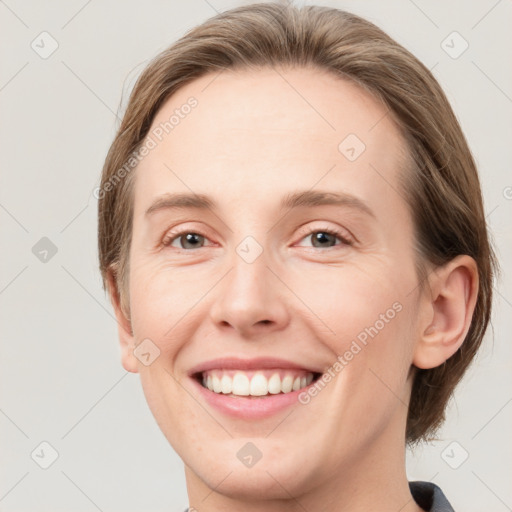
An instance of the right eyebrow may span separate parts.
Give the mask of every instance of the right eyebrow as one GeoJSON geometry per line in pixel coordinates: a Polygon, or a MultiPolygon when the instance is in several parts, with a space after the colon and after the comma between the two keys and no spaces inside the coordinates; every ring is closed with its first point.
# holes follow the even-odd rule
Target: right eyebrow
{"type": "Polygon", "coordinates": [[[157,198],[146,211],[144,215],[148,216],[158,211],[165,209],[172,209],[195,208],[206,210],[215,208],[215,203],[207,196],[203,194],[190,194],[186,193],[182,194],[173,194],[167,193],[157,198]]]}

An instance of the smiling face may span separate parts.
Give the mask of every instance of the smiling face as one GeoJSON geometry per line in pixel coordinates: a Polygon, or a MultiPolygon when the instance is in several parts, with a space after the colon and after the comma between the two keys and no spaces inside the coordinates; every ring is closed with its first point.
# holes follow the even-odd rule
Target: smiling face
{"type": "Polygon", "coordinates": [[[417,276],[415,271],[412,216],[399,192],[398,175],[403,166],[405,146],[385,107],[356,85],[318,70],[298,69],[228,72],[203,77],[178,90],[160,109],[149,132],[165,122],[192,96],[199,102],[139,164],[134,185],[134,211],[129,280],[132,337],[122,332],[123,366],[139,373],[149,407],[166,437],[186,464],[188,485],[232,496],[288,497],[336,483],[334,475],[357,488],[356,474],[382,471],[380,460],[402,460],[410,381],[409,372],[419,328],[417,276]],[[160,355],[147,366],[134,357],[132,349],[143,341],[160,355]],[[252,392],[269,395],[257,398],[228,395],[230,390],[239,395],[251,390],[248,380],[260,373],[252,392]],[[297,380],[289,395],[279,388],[297,380]]]}

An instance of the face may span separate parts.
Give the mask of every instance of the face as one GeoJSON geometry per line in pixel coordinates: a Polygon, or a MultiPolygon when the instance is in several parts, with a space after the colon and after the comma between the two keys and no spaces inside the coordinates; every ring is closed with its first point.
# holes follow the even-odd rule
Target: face
{"type": "Polygon", "coordinates": [[[230,496],[289,496],[332,483],[334,474],[350,479],[354,468],[376,468],[376,457],[392,457],[392,450],[403,449],[412,356],[417,332],[417,277],[415,272],[411,213],[399,192],[398,174],[403,165],[404,144],[385,107],[356,85],[326,73],[304,68],[276,71],[268,69],[205,76],[182,88],[160,108],[149,133],[157,143],[137,167],[134,188],[134,211],[129,280],[132,337],[123,335],[123,363],[126,369],[139,372],[147,402],[164,435],[186,464],[187,478],[230,496]],[[182,108],[192,96],[198,101],[194,108],[182,108]],[[160,128],[174,115],[172,131],[160,128]],[[144,342],[138,350],[140,362],[132,349],[144,342]]]}

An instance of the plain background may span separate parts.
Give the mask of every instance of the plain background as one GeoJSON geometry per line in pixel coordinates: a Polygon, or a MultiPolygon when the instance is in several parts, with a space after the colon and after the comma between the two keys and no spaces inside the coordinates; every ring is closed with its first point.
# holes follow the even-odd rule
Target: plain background
{"type": "MultiPolygon", "coordinates": [[[[120,364],[116,325],[98,273],[96,240],[97,202],[92,193],[98,184],[102,164],[118,123],[116,118],[122,97],[125,103],[133,83],[147,61],[192,28],[216,13],[248,2],[212,0],[168,1],[60,0],[51,2],[0,0],[1,63],[0,76],[1,121],[0,125],[1,163],[0,216],[2,243],[0,275],[1,339],[0,372],[0,511],[181,511],[188,505],[182,464],[158,428],[146,404],[138,375],[126,373],[120,364]],[[47,59],[39,54],[50,50],[53,38],[59,46],[47,59]],[[47,469],[41,468],[59,455],[47,469]]],[[[512,378],[511,347],[512,290],[509,270],[512,253],[510,221],[512,206],[511,146],[512,134],[512,4],[507,0],[451,1],[368,0],[316,2],[354,12],[376,23],[431,68],[451,101],[479,165],[489,228],[493,233],[504,274],[497,286],[493,320],[494,338],[489,330],[477,361],[457,391],[438,441],[408,454],[408,479],[430,480],[441,486],[457,511],[512,510],[511,463],[512,378]]]]}

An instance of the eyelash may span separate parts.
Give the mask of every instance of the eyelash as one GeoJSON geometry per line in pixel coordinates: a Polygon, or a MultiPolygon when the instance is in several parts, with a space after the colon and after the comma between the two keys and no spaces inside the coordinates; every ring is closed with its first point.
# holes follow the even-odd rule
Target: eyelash
{"type": "MultiPolygon", "coordinates": [[[[349,239],[345,232],[334,228],[330,228],[326,227],[327,228],[316,228],[307,232],[301,239],[302,240],[316,233],[323,233],[335,236],[337,238],[343,243],[339,245],[353,246],[353,241],[349,239]]],[[[332,249],[337,246],[333,246],[331,247],[327,247],[327,249],[332,249]]],[[[321,249],[316,247],[311,247],[315,249],[321,249]]]]}
{"type": "MultiPolygon", "coordinates": [[[[316,233],[325,233],[336,237],[343,243],[339,245],[353,246],[353,241],[347,238],[347,237],[343,231],[332,228],[316,228],[303,235],[300,241],[316,233]]],[[[207,239],[206,236],[199,232],[187,229],[176,231],[171,231],[163,238],[161,245],[164,247],[170,247],[173,242],[180,237],[187,234],[195,234],[207,239]]],[[[176,248],[179,250],[186,251],[190,251],[195,249],[190,249],[176,248]]],[[[331,247],[327,247],[327,249],[331,249],[337,246],[333,246],[331,247]]],[[[319,247],[311,247],[315,249],[322,249],[319,247]]]]}

